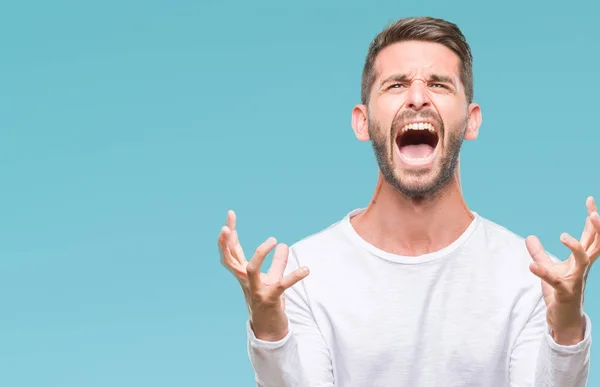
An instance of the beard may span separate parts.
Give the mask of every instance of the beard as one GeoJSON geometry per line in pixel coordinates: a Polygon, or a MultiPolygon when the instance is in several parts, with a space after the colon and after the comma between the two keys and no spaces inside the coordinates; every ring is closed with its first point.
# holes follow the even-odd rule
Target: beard
{"type": "Polygon", "coordinates": [[[405,115],[396,117],[391,126],[389,139],[384,135],[379,124],[370,117],[368,119],[368,127],[373,149],[376,157],[379,168],[385,180],[399,192],[407,198],[420,200],[434,197],[440,193],[452,180],[456,170],[467,124],[467,119],[462,123],[462,127],[449,128],[448,137],[444,139],[445,128],[441,119],[432,112],[425,112],[427,115],[418,114],[418,118],[432,118],[438,122],[439,138],[437,146],[441,147],[438,154],[439,159],[439,169],[435,172],[435,165],[431,168],[413,171],[405,171],[409,176],[424,179],[415,183],[404,181],[395,171],[393,146],[397,146],[395,142],[397,130],[400,129],[398,123],[414,118],[415,114],[405,115]],[[431,173],[437,173],[433,178],[426,178],[431,173]]]}

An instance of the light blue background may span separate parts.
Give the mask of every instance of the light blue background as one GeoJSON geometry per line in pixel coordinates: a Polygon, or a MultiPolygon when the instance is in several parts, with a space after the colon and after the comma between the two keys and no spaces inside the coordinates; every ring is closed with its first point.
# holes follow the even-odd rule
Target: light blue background
{"type": "MultiPolygon", "coordinates": [[[[377,173],[370,145],[355,141],[350,126],[350,110],[359,99],[360,74],[369,41],[386,24],[402,16],[431,15],[451,19],[463,29],[475,54],[475,94],[484,114],[479,140],[465,144],[462,160],[463,190],[472,209],[524,236],[535,232],[552,252],[564,259],[569,254],[557,239],[563,230],[579,237],[585,216],[585,197],[600,194],[597,152],[600,137],[597,117],[600,87],[597,10],[592,1],[569,1],[552,6],[545,2],[464,2],[340,1],[319,5],[316,0],[290,3],[273,2],[124,1],[82,2],[5,2],[0,9],[0,332],[0,385],[8,387],[157,386],[251,386],[254,378],[245,350],[245,308],[237,282],[220,264],[215,241],[229,208],[237,210],[242,241],[249,253],[270,234],[289,244],[317,231],[369,202],[377,173]]],[[[600,322],[598,295],[600,274],[591,272],[586,309],[597,326],[600,322]]],[[[599,385],[598,361],[594,362],[590,386],[599,385]]]]}

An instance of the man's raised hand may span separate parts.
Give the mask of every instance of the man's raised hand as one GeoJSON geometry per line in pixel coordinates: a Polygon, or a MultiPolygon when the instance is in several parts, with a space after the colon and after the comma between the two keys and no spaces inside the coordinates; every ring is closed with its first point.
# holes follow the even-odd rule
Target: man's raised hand
{"type": "Polygon", "coordinates": [[[247,261],[240,243],[236,228],[236,214],[232,211],[228,211],[226,225],[221,230],[218,240],[221,259],[221,263],[234,275],[241,285],[249,312],[250,323],[256,337],[261,340],[268,341],[279,341],[288,334],[288,320],[284,310],[284,291],[305,278],[309,273],[308,268],[302,267],[284,276],[284,272],[288,262],[288,247],[284,244],[277,245],[275,238],[269,238],[256,249],[251,259],[247,261]],[[268,273],[261,273],[262,262],[274,247],[275,249],[272,263],[268,273]]]}
{"type": "Polygon", "coordinates": [[[537,237],[531,236],[526,239],[526,246],[534,262],[530,266],[531,271],[542,280],[542,287],[543,295],[547,305],[547,320],[554,338],[559,344],[570,345],[576,344],[582,340],[584,335],[585,322],[583,304],[587,279],[592,265],[600,254],[600,220],[597,207],[593,198],[589,197],[586,202],[588,215],[586,219],[585,226],[579,241],[565,232],[561,237],[561,242],[573,252],[566,261],[553,262],[546,253],[541,243],[537,237]]]}

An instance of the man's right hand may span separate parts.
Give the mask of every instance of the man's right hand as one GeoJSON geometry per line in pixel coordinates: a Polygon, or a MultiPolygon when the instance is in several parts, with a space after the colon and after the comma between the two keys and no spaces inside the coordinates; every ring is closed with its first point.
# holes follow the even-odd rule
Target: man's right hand
{"type": "Polygon", "coordinates": [[[274,237],[269,238],[258,247],[250,260],[246,260],[236,229],[236,217],[234,211],[229,211],[226,224],[222,229],[218,239],[221,259],[222,264],[238,279],[244,294],[249,313],[250,325],[257,339],[267,341],[278,341],[284,338],[288,333],[288,320],[284,309],[284,291],[306,277],[309,273],[308,268],[304,267],[299,268],[285,276],[283,275],[288,261],[288,247],[282,243],[278,245],[274,237]],[[268,273],[261,273],[261,266],[265,258],[276,245],[275,251],[272,263],[268,273]]]}

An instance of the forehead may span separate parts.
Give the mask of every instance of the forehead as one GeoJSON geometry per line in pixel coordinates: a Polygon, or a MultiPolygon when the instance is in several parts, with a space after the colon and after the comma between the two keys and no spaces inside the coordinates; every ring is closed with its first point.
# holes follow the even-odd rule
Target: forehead
{"type": "Polygon", "coordinates": [[[402,73],[413,76],[418,75],[426,76],[432,74],[454,76],[458,76],[460,72],[460,58],[452,50],[441,44],[432,42],[410,41],[405,41],[392,44],[386,47],[380,52],[375,61],[376,77],[378,78],[385,77],[392,73],[402,73]]]}

